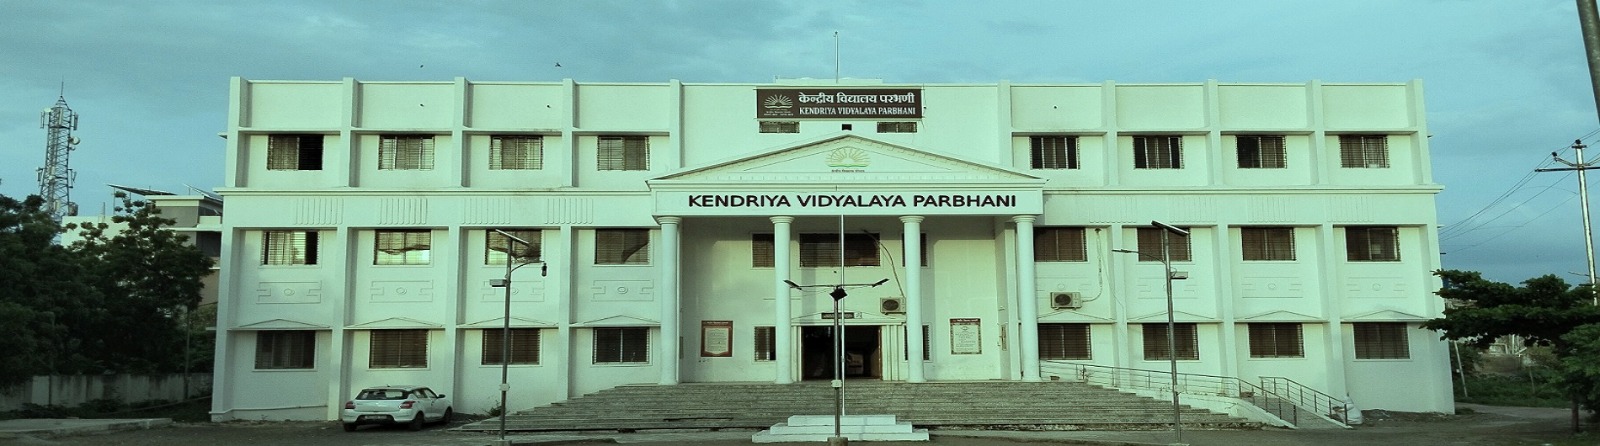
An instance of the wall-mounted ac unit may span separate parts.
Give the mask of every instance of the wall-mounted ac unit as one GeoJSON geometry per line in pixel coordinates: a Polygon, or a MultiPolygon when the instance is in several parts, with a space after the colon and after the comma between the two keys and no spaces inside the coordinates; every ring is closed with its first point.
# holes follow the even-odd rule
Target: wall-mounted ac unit
{"type": "Polygon", "coordinates": [[[1077,309],[1082,307],[1082,301],[1080,293],[1074,292],[1051,292],[1051,309],[1077,309]]]}
{"type": "Polygon", "coordinates": [[[880,300],[880,312],[884,314],[905,314],[905,305],[903,297],[885,297],[880,300]]]}

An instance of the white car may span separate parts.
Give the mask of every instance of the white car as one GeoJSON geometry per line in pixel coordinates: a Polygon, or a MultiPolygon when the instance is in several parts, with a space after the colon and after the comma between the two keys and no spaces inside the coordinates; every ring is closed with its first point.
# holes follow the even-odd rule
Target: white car
{"type": "Polygon", "coordinates": [[[420,430],[425,423],[432,422],[448,423],[453,415],[451,401],[443,394],[435,394],[429,387],[409,385],[371,387],[360,390],[354,399],[346,402],[342,411],[340,420],[345,431],[354,431],[361,424],[406,424],[410,430],[420,430]]]}

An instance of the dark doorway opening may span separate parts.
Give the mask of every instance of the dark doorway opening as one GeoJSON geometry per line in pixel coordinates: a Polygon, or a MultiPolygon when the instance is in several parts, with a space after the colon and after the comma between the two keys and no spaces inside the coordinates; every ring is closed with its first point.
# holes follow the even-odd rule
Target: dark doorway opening
{"type": "MultiPolygon", "coordinates": [[[[882,378],[882,354],[880,342],[880,326],[845,326],[845,367],[844,374],[846,378],[882,378]]],[[[834,377],[833,326],[802,326],[801,341],[802,367],[801,376],[803,380],[830,380],[834,377]]]]}

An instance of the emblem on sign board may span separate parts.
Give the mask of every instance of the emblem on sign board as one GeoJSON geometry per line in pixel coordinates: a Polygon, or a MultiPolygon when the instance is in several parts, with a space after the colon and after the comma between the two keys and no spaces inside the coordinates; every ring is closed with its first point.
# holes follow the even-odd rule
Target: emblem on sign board
{"type": "Polygon", "coordinates": [[[827,157],[827,165],[834,168],[862,168],[870,165],[870,157],[868,153],[862,149],[851,147],[844,147],[833,150],[827,157]]]}
{"type": "Polygon", "coordinates": [[[767,97],[763,102],[764,107],[768,109],[786,109],[792,107],[793,103],[792,99],[783,95],[775,94],[767,97]]]}

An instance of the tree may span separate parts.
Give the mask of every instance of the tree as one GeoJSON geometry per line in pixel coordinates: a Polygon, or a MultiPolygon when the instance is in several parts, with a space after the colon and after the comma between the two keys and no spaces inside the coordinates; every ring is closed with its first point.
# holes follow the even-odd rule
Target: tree
{"type": "Polygon", "coordinates": [[[84,239],[70,247],[87,261],[83,278],[104,297],[104,305],[98,308],[96,325],[84,327],[88,335],[84,347],[108,371],[143,373],[175,371],[182,367],[185,331],[183,317],[200,303],[203,280],[210,272],[213,260],[185,241],[188,237],[166,228],[176,222],[159,216],[159,210],[144,201],[132,199],[119,191],[116,196],[121,202],[112,221],[126,224],[126,230],[109,235],[104,224],[84,228],[84,239]]]}
{"type": "Polygon", "coordinates": [[[1523,336],[1527,346],[1549,346],[1558,359],[1558,368],[1570,393],[1592,411],[1600,408],[1595,403],[1600,401],[1600,340],[1600,307],[1594,305],[1595,291],[1587,285],[1571,286],[1557,276],[1547,275],[1526,280],[1519,287],[1483,279],[1479,272],[1444,270],[1434,273],[1444,280],[1444,287],[1437,293],[1451,304],[1444,312],[1444,317],[1424,322],[1423,327],[1441,332],[1444,339],[1463,340],[1477,347],[1486,347],[1496,339],[1508,335],[1523,336]]]}
{"type": "Polygon", "coordinates": [[[35,375],[48,373],[53,370],[70,370],[82,357],[67,354],[76,343],[71,327],[89,324],[92,313],[84,303],[98,300],[97,292],[77,279],[83,276],[82,258],[54,243],[61,229],[42,208],[44,200],[32,195],[21,202],[0,194],[0,329],[0,351],[5,351],[7,360],[0,362],[0,385],[12,385],[24,382],[35,375]]]}

